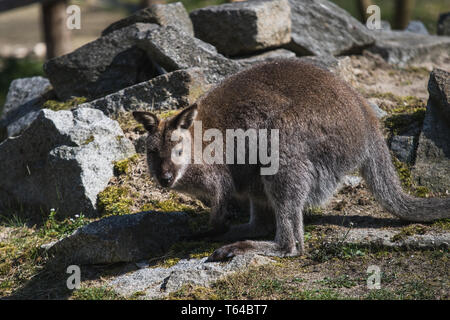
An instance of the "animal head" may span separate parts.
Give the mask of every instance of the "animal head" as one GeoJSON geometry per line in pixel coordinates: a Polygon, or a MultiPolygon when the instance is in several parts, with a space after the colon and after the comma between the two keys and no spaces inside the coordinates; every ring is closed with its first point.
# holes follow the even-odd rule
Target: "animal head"
{"type": "Polygon", "coordinates": [[[151,175],[156,178],[160,185],[164,187],[173,187],[177,181],[183,174],[191,160],[191,135],[188,129],[191,127],[197,113],[197,105],[192,105],[179,113],[167,119],[161,119],[151,112],[139,111],[134,111],[133,115],[135,119],[144,126],[148,133],[146,145],[148,167],[151,175]]]}

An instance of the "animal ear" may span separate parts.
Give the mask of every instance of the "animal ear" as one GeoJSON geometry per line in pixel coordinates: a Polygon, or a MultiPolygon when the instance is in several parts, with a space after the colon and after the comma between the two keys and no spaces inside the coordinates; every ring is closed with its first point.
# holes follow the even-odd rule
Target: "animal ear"
{"type": "Polygon", "coordinates": [[[193,104],[176,115],[171,121],[172,126],[173,128],[177,128],[188,129],[192,124],[197,114],[197,105],[193,104]]]}
{"type": "Polygon", "coordinates": [[[152,132],[156,129],[159,123],[159,120],[157,116],[152,113],[143,111],[133,111],[133,116],[135,120],[142,124],[147,131],[152,132]]]}

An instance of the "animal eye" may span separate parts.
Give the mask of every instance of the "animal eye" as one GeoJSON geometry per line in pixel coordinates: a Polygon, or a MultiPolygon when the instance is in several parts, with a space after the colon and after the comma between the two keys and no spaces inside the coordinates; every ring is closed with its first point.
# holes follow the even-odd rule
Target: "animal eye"
{"type": "Polygon", "coordinates": [[[181,156],[182,152],[182,149],[181,149],[177,151],[177,156],[181,156]]]}

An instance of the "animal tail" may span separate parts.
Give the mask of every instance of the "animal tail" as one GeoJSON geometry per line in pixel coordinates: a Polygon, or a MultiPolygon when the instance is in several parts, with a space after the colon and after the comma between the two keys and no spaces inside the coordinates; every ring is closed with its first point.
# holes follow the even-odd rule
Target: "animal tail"
{"type": "Polygon", "coordinates": [[[387,146],[381,134],[377,134],[375,139],[373,139],[368,151],[368,155],[361,168],[361,172],[371,191],[377,200],[388,211],[399,218],[410,221],[423,222],[446,218],[450,218],[450,198],[418,198],[410,196],[403,191],[401,184],[394,166],[387,146]]]}

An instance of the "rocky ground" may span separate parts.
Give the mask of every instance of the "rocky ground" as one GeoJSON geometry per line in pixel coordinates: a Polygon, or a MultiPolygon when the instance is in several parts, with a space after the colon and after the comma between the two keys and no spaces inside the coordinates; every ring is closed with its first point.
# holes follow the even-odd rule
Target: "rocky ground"
{"type": "MultiPolygon", "coordinates": [[[[450,220],[442,220],[425,224],[403,222],[393,217],[377,204],[364,183],[355,172],[324,208],[309,208],[305,215],[306,255],[293,258],[271,258],[252,255],[237,257],[226,263],[205,263],[206,257],[223,244],[204,241],[186,241],[184,237],[207,227],[209,208],[197,200],[159,187],[148,175],[144,155],[145,130],[132,119],[129,111],[140,107],[156,109],[162,118],[177,112],[167,108],[175,103],[177,108],[189,105],[211,84],[254,60],[267,59],[267,53],[262,56],[230,59],[217,53],[213,48],[186,33],[180,34],[178,28],[190,29],[188,19],[178,19],[173,28],[136,23],[133,17],[119,23],[123,28],[105,35],[93,44],[50,62],[46,68],[55,91],[49,90],[48,80],[40,78],[29,80],[37,91],[27,90],[25,97],[20,94],[9,97],[6,107],[6,131],[0,134],[17,137],[0,143],[1,148],[22,154],[13,141],[19,141],[36,151],[25,153],[32,163],[41,163],[48,150],[42,151],[41,145],[47,145],[54,162],[50,167],[18,165],[0,155],[0,171],[8,177],[9,189],[25,202],[43,202],[38,212],[26,206],[3,210],[0,222],[0,297],[7,299],[285,299],[449,299],[449,264],[450,220]],[[145,51],[158,66],[170,70],[186,69],[155,77],[155,65],[145,70],[147,79],[137,84],[134,76],[115,82],[114,93],[97,78],[100,74],[105,84],[112,80],[122,62],[129,63],[123,51],[146,62],[145,51]],[[73,189],[55,171],[70,165],[70,169],[92,179],[81,183],[82,189],[73,189]],[[77,214],[68,208],[59,213],[61,193],[83,202],[85,215],[77,214]],[[67,288],[67,265],[78,264],[81,269],[81,287],[72,291],[67,288]],[[90,53],[96,55],[118,39],[125,39],[103,61],[79,59],[90,53]],[[368,289],[369,270],[379,270],[380,289],[368,289]],[[55,192],[52,183],[38,184],[28,178],[37,174],[51,182],[62,182],[55,192]],[[93,85],[65,80],[70,72],[77,72],[93,85]],[[18,178],[30,185],[26,191],[13,189],[18,178]],[[183,39],[174,47],[165,41],[166,36],[183,39]],[[87,97],[59,101],[72,96],[74,92],[83,92],[87,97]],[[133,41],[146,42],[139,50],[131,49],[133,41]],[[69,69],[90,62],[90,69],[69,69]],[[42,139],[40,132],[50,132],[53,139],[42,139]],[[38,199],[37,187],[49,198],[38,199]],[[191,59],[193,51],[200,60],[191,59]],[[131,144],[137,153],[131,156],[131,144]],[[196,67],[206,67],[201,73],[196,67]]],[[[434,69],[450,70],[449,52],[432,51],[435,45],[430,43],[426,51],[405,50],[406,54],[399,55],[395,45],[384,58],[370,50],[333,59],[301,58],[326,67],[343,77],[373,103],[393,154],[393,160],[405,190],[417,196],[449,196],[446,184],[420,184],[420,174],[415,171],[414,162],[427,156],[417,151],[422,142],[420,132],[430,115],[425,111],[434,80],[442,92],[447,92],[438,72],[429,73],[434,69]],[[408,64],[387,62],[390,56],[408,60],[408,64]]],[[[362,43],[345,41],[334,45],[333,54],[341,55],[351,47],[365,46],[371,39],[366,30],[360,30],[362,43]]],[[[316,40],[297,37],[290,50],[319,50],[316,40]]],[[[259,49],[260,44],[249,41],[246,45],[233,48],[234,52],[259,49]]],[[[296,54],[283,48],[269,53],[275,56],[296,54]]],[[[164,25],[164,12],[149,17],[164,25]]],[[[143,69],[131,63],[128,68],[137,76],[143,69]]],[[[288,26],[275,26],[285,34],[288,26]]],[[[284,36],[275,41],[285,45],[284,36]]],[[[255,30],[246,30],[251,36],[255,30]]]]}

